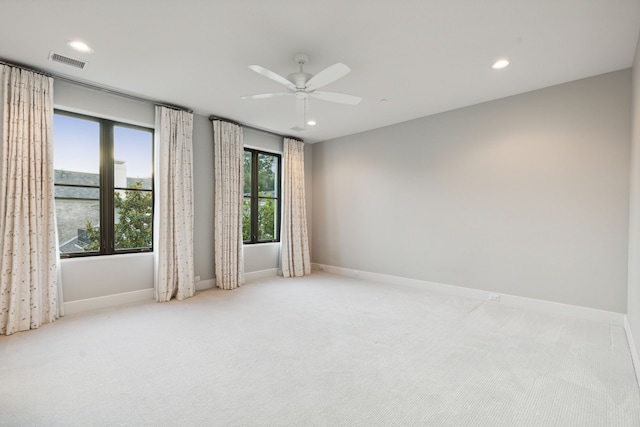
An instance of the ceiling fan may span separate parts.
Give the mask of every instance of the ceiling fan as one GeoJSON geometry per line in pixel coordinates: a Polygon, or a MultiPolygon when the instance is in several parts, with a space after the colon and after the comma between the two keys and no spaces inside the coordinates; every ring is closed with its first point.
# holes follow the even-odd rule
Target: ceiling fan
{"type": "Polygon", "coordinates": [[[299,71],[289,74],[286,78],[259,65],[252,65],[248,67],[257,73],[285,86],[287,92],[276,92],[251,95],[242,97],[242,99],[263,99],[275,97],[292,95],[296,97],[297,103],[298,111],[303,114],[303,123],[306,123],[306,115],[308,111],[307,101],[310,96],[325,101],[350,105],[356,105],[361,102],[361,97],[341,93],[322,91],[317,90],[335,81],[349,73],[351,71],[349,67],[341,63],[337,63],[327,68],[315,75],[304,72],[303,67],[309,61],[309,56],[303,53],[295,54],[294,60],[300,66],[299,71]]]}

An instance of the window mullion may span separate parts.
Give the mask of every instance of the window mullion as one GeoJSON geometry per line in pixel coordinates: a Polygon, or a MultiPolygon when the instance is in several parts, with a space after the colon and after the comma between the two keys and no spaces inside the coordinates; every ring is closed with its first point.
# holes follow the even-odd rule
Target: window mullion
{"type": "Polygon", "coordinates": [[[251,179],[252,181],[251,192],[252,196],[251,201],[251,242],[256,243],[258,239],[258,156],[257,152],[251,150],[252,162],[251,160],[252,168],[251,173],[252,177],[251,179]]]}
{"type": "Polygon", "coordinates": [[[276,234],[273,240],[280,241],[281,224],[282,214],[282,202],[281,204],[282,198],[282,156],[277,156],[277,184],[276,211],[276,221],[277,225],[276,234]]]}
{"type": "Polygon", "coordinates": [[[102,120],[101,126],[101,201],[104,205],[101,208],[101,236],[102,246],[101,251],[105,254],[113,254],[115,249],[114,240],[114,176],[113,155],[114,151],[113,144],[113,123],[102,120]]]}

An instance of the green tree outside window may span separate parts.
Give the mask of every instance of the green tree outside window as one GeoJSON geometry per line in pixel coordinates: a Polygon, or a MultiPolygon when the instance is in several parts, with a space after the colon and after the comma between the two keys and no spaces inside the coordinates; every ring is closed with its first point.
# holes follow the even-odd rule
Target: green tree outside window
{"type": "MultiPolygon", "coordinates": [[[[124,198],[117,190],[114,195],[114,206],[119,215],[119,221],[115,224],[114,241],[115,249],[120,250],[124,249],[147,248],[152,247],[152,194],[148,191],[141,191],[143,182],[139,181],[129,186],[131,187],[124,191],[124,198]]],[[[86,229],[88,242],[82,246],[85,251],[96,251],[100,249],[100,231],[99,226],[93,226],[92,222],[87,220],[86,229]]]]}

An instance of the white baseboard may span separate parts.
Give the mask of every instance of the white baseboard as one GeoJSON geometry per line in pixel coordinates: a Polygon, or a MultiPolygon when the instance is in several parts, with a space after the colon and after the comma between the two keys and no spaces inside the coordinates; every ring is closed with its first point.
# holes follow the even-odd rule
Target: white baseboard
{"type": "Polygon", "coordinates": [[[433,282],[369,272],[334,266],[312,263],[312,269],[353,277],[357,277],[378,282],[418,287],[436,292],[463,297],[477,299],[489,302],[489,294],[495,294],[500,296],[500,302],[490,302],[494,304],[503,304],[507,306],[536,310],[569,316],[575,318],[605,323],[617,326],[624,326],[625,318],[624,314],[597,309],[518,296],[456,286],[433,282]]]}
{"type": "Polygon", "coordinates": [[[153,288],[147,289],[110,295],[73,301],[64,302],[64,309],[65,315],[104,308],[116,306],[129,303],[150,300],[154,300],[155,296],[153,288]]]}
{"type": "Polygon", "coordinates": [[[206,279],[208,280],[204,280],[196,281],[195,286],[196,291],[200,291],[213,288],[215,287],[215,279],[206,279]]]}
{"type": "Polygon", "coordinates": [[[262,270],[253,272],[245,273],[245,283],[249,283],[260,279],[277,276],[279,271],[276,267],[272,269],[262,270]]]}
{"type": "MultiPolygon", "coordinates": [[[[147,300],[155,298],[154,288],[141,290],[104,296],[73,301],[64,302],[64,314],[72,314],[87,311],[116,306],[129,303],[147,300]]],[[[274,268],[266,270],[245,273],[245,283],[249,283],[264,278],[278,276],[278,269],[274,268]]],[[[196,291],[206,290],[215,287],[215,279],[209,279],[196,282],[196,291]]]]}
{"type": "MultiPolygon", "coordinates": [[[[252,272],[245,273],[245,283],[253,282],[260,279],[281,275],[280,269],[273,268],[275,269],[270,269],[252,272]]],[[[216,282],[215,278],[213,279],[202,280],[196,282],[196,291],[200,291],[217,287],[216,286],[216,282]]]]}
{"type": "Polygon", "coordinates": [[[638,384],[640,385],[640,358],[638,354],[638,349],[635,342],[627,316],[625,314],[624,319],[624,327],[626,334],[634,368],[638,384]]]}

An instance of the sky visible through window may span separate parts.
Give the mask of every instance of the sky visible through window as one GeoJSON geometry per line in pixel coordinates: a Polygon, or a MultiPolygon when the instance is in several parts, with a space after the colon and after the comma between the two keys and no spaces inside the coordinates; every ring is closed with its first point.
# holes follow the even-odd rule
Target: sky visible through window
{"type": "MultiPolygon", "coordinates": [[[[99,123],[97,122],[64,115],[55,114],[53,126],[54,130],[54,169],[90,173],[99,173],[100,150],[99,136],[99,123]]],[[[152,133],[124,127],[116,126],[114,130],[114,141],[115,159],[126,161],[127,176],[134,178],[150,178],[152,173],[152,133]]]]}

